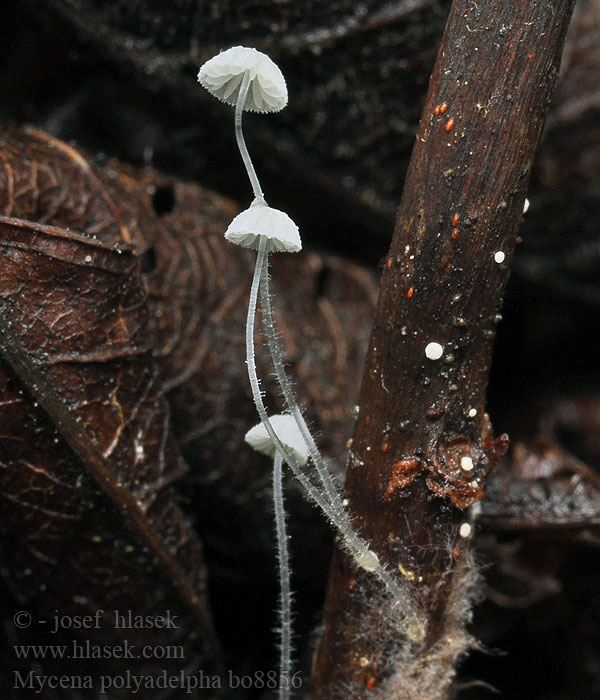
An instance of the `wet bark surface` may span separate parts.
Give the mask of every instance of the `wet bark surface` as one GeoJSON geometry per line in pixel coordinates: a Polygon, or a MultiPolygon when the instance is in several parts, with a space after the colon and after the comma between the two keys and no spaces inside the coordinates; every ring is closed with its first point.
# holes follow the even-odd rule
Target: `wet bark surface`
{"type": "MultiPolygon", "coordinates": [[[[508,436],[492,439],[485,401],[492,345],[513,252],[517,239],[531,166],[559,69],[562,47],[574,3],[568,2],[546,7],[508,4],[480,9],[472,3],[454,2],[431,81],[392,241],[385,265],[359,402],[360,409],[348,462],[346,494],[358,525],[381,558],[413,583],[409,593],[428,615],[429,627],[424,645],[415,651],[425,665],[432,662],[431,649],[442,634],[456,634],[445,623],[454,589],[455,570],[469,540],[459,536],[459,526],[466,521],[464,511],[483,498],[488,475],[508,447],[508,436]]],[[[338,552],[333,561],[323,635],[318,649],[315,698],[334,698],[343,683],[350,693],[382,684],[386,698],[388,640],[377,638],[382,609],[364,603],[377,598],[377,582],[361,573],[358,586],[348,585],[357,576],[354,564],[338,552]]],[[[406,680],[407,698],[425,697],[406,680]]]]}

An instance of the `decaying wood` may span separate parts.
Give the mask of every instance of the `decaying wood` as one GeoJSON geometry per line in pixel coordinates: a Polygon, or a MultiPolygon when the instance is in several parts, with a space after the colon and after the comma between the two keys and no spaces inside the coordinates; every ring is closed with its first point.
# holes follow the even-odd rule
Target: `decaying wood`
{"type": "Polygon", "coordinates": [[[410,581],[413,601],[428,615],[429,627],[423,644],[402,644],[403,631],[386,628],[377,584],[338,551],[332,566],[324,626],[315,666],[315,698],[323,699],[359,697],[366,691],[379,698],[446,698],[454,664],[470,645],[463,627],[470,617],[468,540],[458,536],[459,526],[469,518],[465,510],[483,498],[487,475],[507,447],[507,437],[493,439],[484,404],[493,337],[521,218],[530,169],[558,72],[562,46],[574,2],[479,4],[457,0],[453,4],[426,101],[392,243],[382,277],[381,290],[361,389],[360,408],[349,459],[346,494],[357,523],[383,561],[410,581]],[[427,360],[424,349],[430,341],[440,343],[445,350],[440,360],[427,360]],[[410,464],[410,478],[397,482],[401,463],[410,464]],[[473,469],[462,469],[462,456],[471,457],[473,469]]]}

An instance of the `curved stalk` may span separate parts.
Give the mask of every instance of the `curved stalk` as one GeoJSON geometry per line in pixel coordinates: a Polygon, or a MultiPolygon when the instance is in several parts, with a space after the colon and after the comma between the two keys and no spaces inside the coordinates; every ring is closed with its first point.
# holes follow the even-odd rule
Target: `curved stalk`
{"type": "Polygon", "coordinates": [[[248,374],[255,405],[261,421],[274,445],[305,489],[310,498],[321,508],[331,522],[335,524],[335,517],[329,504],[325,501],[320,493],[304,472],[291,451],[281,442],[276,434],[268,417],[260,389],[256,368],[254,340],[254,330],[260,275],[263,265],[268,261],[268,254],[266,250],[267,239],[261,235],[259,242],[258,253],[251,288],[246,328],[246,354],[248,374]]]}
{"type": "MultiPolygon", "coordinates": [[[[414,636],[420,638],[424,633],[423,626],[415,611],[406,589],[381,563],[366,541],[353,528],[324,461],[315,445],[315,450],[321,459],[321,470],[325,469],[326,475],[319,474],[327,495],[325,499],[303,471],[295,458],[280,441],[269,421],[259,388],[254,355],[254,327],[259,287],[262,287],[262,280],[267,279],[267,297],[269,292],[268,281],[268,255],[265,251],[266,245],[265,239],[261,236],[252,283],[246,328],[246,354],[252,394],[261,420],[269,436],[309,495],[321,508],[331,523],[341,535],[343,546],[361,567],[373,573],[381,582],[392,597],[396,605],[414,631],[414,636]],[[326,484],[328,482],[340,505],[332,503],[326,484]]],[[[271,330],[267,332],[277,346],[277,339],[274,328],[270,298],[262,312],[270,317],[271,330]]],[[[293,399],[292,392],[284,370],[281,355],[277,349],[276,358],[293,399]]],[[[298,413],[301,411],[294,400],[298,413]]]]}
{"type": "Polygon", "coordinates": [[[300,432],[308,449],[310,455],[326,493],[329,501],[341,519],[347,520],[349,526],[349,519],[344,507],[342,500],[327,466],[305,421],[296,399],[289,379],[286,373],[281,350],[278,342],[270,298],[268,264],[264,264],[261,272],[260,291],[261,310],[270,353],[280,387],[291,414],[294,418],[300,432]]]}
{"type": "Polygon", "coordinates": [[[266,205],[266,203],[258,178],[243,136],[242,125],[242,117],[250,84],[250,73],[245,70],[236,104],[234,121],[236,141],[252,187],[255,199],[261,203],[266,205]]]}

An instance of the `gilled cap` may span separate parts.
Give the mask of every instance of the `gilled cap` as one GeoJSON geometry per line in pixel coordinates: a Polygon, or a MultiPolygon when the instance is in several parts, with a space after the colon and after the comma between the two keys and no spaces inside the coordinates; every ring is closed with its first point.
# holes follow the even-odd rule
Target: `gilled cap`
{"type": "Polygon", "coordinates": [[[235,106],[244,73],[249,72],[251,80],[244,110],[266,113],[279,111],[287,105],[288,98],[285,80],[278,66],[265,54],[253,48],[237,46],[222,52],[205,63],[198,72],[198,80],[205,89],[217,98],[230,105],[235,106]]]}
{"type": "MultiPolygon", "coordinates": [[[[270,417],[269,420],[277,436],[283,445],[287,447],[292,453],[300,465],[304,466],[308,460],[308,449],[293,417],[288,414],[278,414],[270,417]]],[[[262,423],[260,423],[248,431],[245,436],[245,441],[256,450],[271,457],[275,455],[277,448],[271,439],[262,423]]]]}
{"type": "Polygon", "coordinates": [[[298,227],[286,213],[282,211],[257,202],[254,202],[249,208],[243,211],[234,218],[225,232],[225,238],[232,243],[248,248],[257,249],[260,236],[264,236],[268,239],[266,248],[267,252],[299,252],[302,246],[298,227]]]}

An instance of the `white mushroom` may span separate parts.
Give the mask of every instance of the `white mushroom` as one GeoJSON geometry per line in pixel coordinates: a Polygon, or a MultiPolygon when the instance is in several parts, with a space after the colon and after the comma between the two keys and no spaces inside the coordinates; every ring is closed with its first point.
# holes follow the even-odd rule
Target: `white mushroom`
{"type": "Polygon", "coordinates": [[[280,210],[272,208],[255,201],[250,207],[239,214],[233,219],[225,233],[225,238],[232,243],[248,248],[258,249],[260,236],[267,238],[265,252],[299,252],[302,246],[298,227],[286,213],[280,210]]]}
{"type": "MultiPolygon", "coordinates": [[[[268,274],[268,253],[274,251],[298,252],[301,248],[298,228],[284,212],[268,207],[243,137],[242,116],[244,110],[265,112],[278,111],[287,104],[287,90],[281,72],[268,57],[253,49],[234,47],[209,60],[200,70],[198,80],[209,92],[230,105],[235,105],[235,131],[237,143],[254,192],[254,201],[250,207],[234,218],[226,232],[227,239],[239,245],[257,249],[258,253],[251,287],[246,329],[246,357],[252,394],[261,422],[246,435],[247,442],[260,451],[274,455],[276,467],[281,458],[286,461],[310,498],[316,503],[342,536],[344,546],[362,568],[372,572],[384,585],[407,620],[407,636],[414,640],[423,638],[425,626],[406,592],[405,582],[398,581],[379,560],[366,541],[355,530],[345,509],[333,479],[306,425],[285,374],[281,353],[277,348],[275,326],[269,297],[268,274]],[[261,293],[262,315],[277,376],[291,415],[268,417],[260,389],[256,367],[254,340],[255,319],[259,288],[261,293]],[[303,470],[309,455],[313,459],[323,490],[303,470]],[[281,420],[288,426],[281,430],[281,420]]],[[[282,637],[282,650],[285,645],[282,637]]]]}
{"type": "Polygon", "coordinates": [[[253,48],[237,46],[222,52],[205,63],[199,70],[198,80],[205,89],[219,99],[235,107],[235,128],[236,140],[256,198],[259,202],[266,203],[243,136],[242,127],[242,111],[277,112],[287,105],[287,88],[281,71],[269,57],[253,48]]]}
{"type": "Polygon", "coordinates": [[[248,73],[250,86],[243,110],[264,113],[281,111],[287,104],[288,96],[285,80],[278,66],[265,54],[253,48],[237,46],[222,52],[205,63],[198,72],[198,80],[204,88],[214,96],[226,103],[235,107],[244,75],[248,73]]]}
{"type": "MultiPolygon", "coordinates": [[[[270,423],[279,440],[292,454],[300,466],[304,466],[308,460],[308,450],[293,417],[288,414],[277,414],[269,418],[270,423]]],[[[245,441],[256,450],[271,457],[275,457],[277,446],[268,433],[262,422],[249,430],[245,436],[245,441]]]]}

